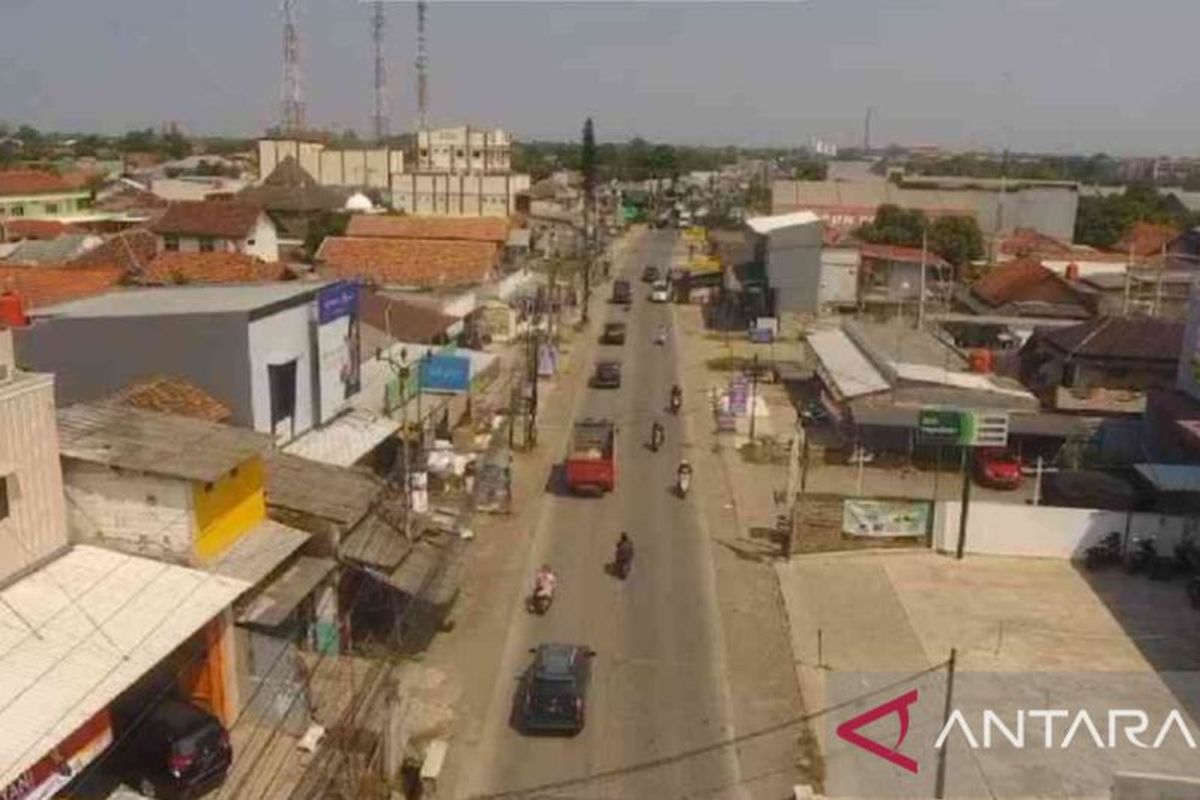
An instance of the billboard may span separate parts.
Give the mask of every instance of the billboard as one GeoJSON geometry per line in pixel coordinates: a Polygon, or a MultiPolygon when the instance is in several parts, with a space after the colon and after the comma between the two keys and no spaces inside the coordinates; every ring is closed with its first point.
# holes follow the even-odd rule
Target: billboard
{"type": "Polygon", "coordinates": [[[319,290],[316,299],[316,324],[315,331],[317,359],[319,421],[324,423],[340,412],[346,401],[361,389],[361,362],[358,306],[359,288],[357,284],[340,280],[319,290]]]}
{"type": "Polygon", "coordinates": [[[431,356],[420,361],[420,385],[423,391],[450,393],[464,393],[469,391],[471,367],[470,358],[441,354],[431,356]]]}
{"type": "Polygon", "coordinates": [[[954,445],[974,447],[1003,447],[1007,445],[1009,421],[1008,412],[984,412],[953,408],[927,407],[920,409],[918,417],[918,431],[921,443],[929,445],[954,445]]]}

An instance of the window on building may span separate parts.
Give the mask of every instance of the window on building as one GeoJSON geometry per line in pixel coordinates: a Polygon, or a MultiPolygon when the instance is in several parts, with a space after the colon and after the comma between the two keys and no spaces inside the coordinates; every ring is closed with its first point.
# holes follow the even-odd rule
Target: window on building
{"type": "Polygon", "coordinates": [[[57,203],[45,203],[45,213],[50,214],[57,214],[59,210],[59,207],[57,203]]]}
{"type": "Polygon", "coordinates": [[[163,237],[163,248],[167,251],[178,251],[180,247],[180,243],[177,236],[168,235],[163,237]]]}
{"type": "Polygon", "coordinates": [[[472,157],[477,160],[482,158],[482,152],[478,150],[475,150],[472,157]]]}
{"type": "Polygon", "coordinates": [[[460,159],[464,157],[465,154],[463,149],[460,148],[455,151],[456,157],[460,159]]]}
{"type": "Polygon", "coordinates": [[[10,207],[10,212],[11,216],[18,217],[23,217],[25,214],[25,210],[23,205],[14,205],[10,207]]]}
{"type": "Polygon", "coordinates": [[[9,494],[9,475],[0,475],[0,520],[8,519],[10,513],[9,494]]]}
{"type": "Polygon", "coordinates": [[[198,241],[198,248],[200,252],[214,252],[214,240],[210,237],[201,237],[198,241]]]}

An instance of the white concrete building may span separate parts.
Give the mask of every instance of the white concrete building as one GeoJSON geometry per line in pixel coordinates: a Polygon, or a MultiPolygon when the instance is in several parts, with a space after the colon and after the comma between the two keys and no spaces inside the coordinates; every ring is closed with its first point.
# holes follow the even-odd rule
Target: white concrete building
{"type": "Polygon", "coordinates": [[[811,212],[802,212],[751,218],[745,223],[753,243],[756,260],[764,264],[770,293],[770,307],[776,315],[784,312],[816,314],[820,307],[820,289],[822,268],[823,224],[819,217],[811,212]]]}
{"type": "Polygon", "coordinates": [[[475,129],[469,126],[417,131],[416,172],[446,172],[456,174],[493,173],[508,173],[511,169],[512,136],[502,129],[485,130],[475,129]]]}
{"type": "Polygon", "coordinates": [[[291,157],[321,185],[388,190],[392,175],[404,171],[404,152],[387,147],[371,148],[334,149],[318,142],[289,139],[260,139],[258,143],[259,177],[263,181],[286,157],[291,157]]]}
{"type": "Polygon", "coordinates": [[[420,215],[467,216],[508,216],[516,212],[516,196],[530,189],[530,175],[511,173],[500,174],[431,172],[397,174],[392,176],[392,204],[396,210],[420,215]]]}

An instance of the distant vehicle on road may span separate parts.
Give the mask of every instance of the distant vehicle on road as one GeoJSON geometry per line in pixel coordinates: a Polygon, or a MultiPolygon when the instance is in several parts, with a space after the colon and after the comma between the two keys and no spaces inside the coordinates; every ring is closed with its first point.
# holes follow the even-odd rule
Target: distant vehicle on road
{"type": "Polygon", "coordinates": [[[654,283],[651,290],[650,299],[652,302],[661,303],[669,302],[669,286],[666,281],[660,279],[654,283]]]}
{"type": "Polygon", "coordinates": [[[575,494],[602,494],[615,488],[616,472],[615,441],[615,425],[609,420],[587,419],[575,424],[569,452],[564,463],[565,481],[568,489],[575,494]]]}
{"type": "Polygon", "coordinates": [[[621,345],[625,344],[627,327],[625,323],[617,322],[610,322],[605,325],[601,339],[602,344],[617,345],[621,345]]]}
{"type": "Polygon", "coordinates": [[[159,703],[139,722],[135,716],[118,720],[115,734],[128,737],[119,746],[117,757],[126,780],[143,796],[157,798],[188,798],[199,797],[223,782],[232,762],[232,749],[227,731],[216,717],[189,703],[172,698],[159,703]]]}
{"type": "Polygon", "coordinates": [[[974,455],[974,471],[976,481],[982,486],[999,489],[1018,489],[1022,481],[1021,464],[1014,454],[1002,448],[978,448],[974,455]]]}
{"type": "Polygon", "coordinates": [[[654,265],[646,265],[643,270],[641,277],[642,282],[649,283],[654,283],[659,280],[660,276],[659,270],[654,265]]]}
{"type": "Polygon", "coordinates": [[[593,388],[619,388],[621,384],[621,363],[614,360],[604,360],[596,363],[591,383],[593,388]]]}
{"type": "Polygon", "coordinates": [[[552,732],[576,734],[584,729],[586,714],[586,696],[590,681],[591,661],[596,652],[581,644],[546,643],[530,649],[535,656],[524,681],[520,707],[520,721],[523,732],[552,732]]]}
{"type": "Polygon", "coordinates": [[[615,304],[626,305],[632,304],[633,299],[632,288],[628,280],[622,279],[618,279],[613,282],[611,302],[615,304]]]}

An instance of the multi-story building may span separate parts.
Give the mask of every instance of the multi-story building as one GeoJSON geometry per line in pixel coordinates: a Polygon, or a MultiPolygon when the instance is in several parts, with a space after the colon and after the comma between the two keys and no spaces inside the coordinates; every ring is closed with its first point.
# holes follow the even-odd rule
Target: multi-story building
{"type": "Polygon", "coordinates": [[[511,169],[512,136],[502,129],[486,130],[473,129],[469,125],[460,127],[417,131],[416,172],[443,172],[455,174],[494,173],[508,173],[511,169]]]}
{"type": "Polygon", "coordinates": [[[259,178],[264,181],[280,164],[290,157],[320,185],[386,190],[390,187],[391,175],[404,172],[404,152],[386,147],[368,148],[331,148],[320,142],[291,139],[264,138],[258,141],[259,178]]]}
{"type": "Polygon", "coordinates": [[[518,196],[530,189],[530,175],[513,173],[498,174],[476,173],[419,172],[393,175],[392,190],[392,204],[396,210],[411,214],[449,216],[508,216],[516,212],[518,196]]]}
{"type": "Polygon", "coordinates": [[[69,221],[86,213],[91,206],[91,193],[87,188],[75,185],[62,177],[51,173],[31,170],[0,171],[0,219],[11,218],[55,219],[69,221]]]}

